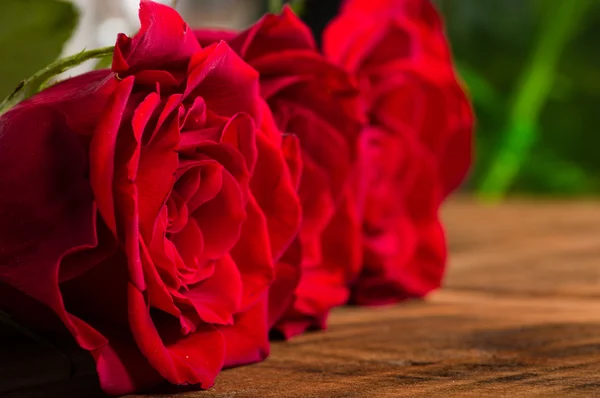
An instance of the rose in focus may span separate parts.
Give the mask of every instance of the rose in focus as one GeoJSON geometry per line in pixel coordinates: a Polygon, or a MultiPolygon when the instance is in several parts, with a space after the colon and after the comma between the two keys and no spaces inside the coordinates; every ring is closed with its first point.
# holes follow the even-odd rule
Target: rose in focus
{"type": "Polygon", "coordinates": [[[152,386],[164,380],[174,384],[210,387],[221,368],[262,360],[268,353],[268,289],[274,277],[274,266],[297,234],[300,218],[300,205],[282,148],[282,137],[259,93],[258,74],[222,42],[202,48],[176,11],[149,1],[142,1],[140,10],[141,30],[132,38],[120,34],[116,44],[112,70],[92,72],[55,85],[14,108],[0,118],[0,192],[12,192],[0,198],[0,305],[20,320],[47,329],[70,331],[80,346],[93,354],[102,388],[110,394],[123,394],[152,386]]]}

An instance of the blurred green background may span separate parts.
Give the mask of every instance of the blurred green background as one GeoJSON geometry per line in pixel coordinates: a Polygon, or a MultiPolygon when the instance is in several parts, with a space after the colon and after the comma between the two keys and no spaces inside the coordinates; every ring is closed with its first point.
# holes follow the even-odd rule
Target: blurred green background
{"type": "Polygon", "coordinates": [[[488,198],[502,197],[505,193],[538,194],[558,196],[596,195],[600,192],[600,2],[596,0],[438,0],[437,4],[445,17],[447,29],[459,70],[473,98],[478,121],[477,130],[477,161],[467,187],[488,198]]]}
{"type": "MultiPolygon", "coordinates": [[[[464,188],[486,199],[499,199],[511,194],[566,196],[600,195],[600,37],[600,0],[434,0],[446,20],[447,29],[459,71],[473,99],[478,121],[476,136],[477,145],[476,164],[464,188]]],[[[74,4],[57,0],[0,0],[0,47],[3,51],[0,66],[0,97],[6,96],[23,79],[46,65],[59,56],[64,43],[71,35],[76,25],[78,12],[74,4]]],[[[258,14],[268,1],[251,0],[181,0],[182,11],[191,4],[211,4],[210,11],[219,8],[231,10],[234,3],[252,4],[258,14]]],[[[107,9],[109,5],[131,0],[74,0],[78,4],[100,4],[107,9]]],[[[198,13],[201,6],[189,15],[207,15],[204,11],[198,13]]],[[[248,23],[243,20],[235,20],[232,25],[248,23]]]]}

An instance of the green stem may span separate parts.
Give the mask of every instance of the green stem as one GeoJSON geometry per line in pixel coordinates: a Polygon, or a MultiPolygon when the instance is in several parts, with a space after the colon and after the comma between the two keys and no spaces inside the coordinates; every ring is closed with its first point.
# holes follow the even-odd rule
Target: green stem
{"type": "Polygon", "coordinates": [[[30,97],[43,89],[51,78],[71,68],[91,59],[101,58],[110,55],[114,51],[114,47],[112,46],[82,52],[69,57],[59,59],[37,72],[33,75],[20,83],[14,91],[0,103],[0,115],[1,115],[20,102],[30,97]]]}
{"type": "Polygon", "coordinates": [[[518,174],[521,167],[537,138],[537,121],[550,93],[557,69],[559,58],[569,40],[573,37],[585,12],[593,2],[589,0],[563,0],[554,4],[542,30],[534,53],[521,77],[512,101],[513,106],[509,114],[508,124],[503,136],[503,141],[495,157],[478,190],[481,197],[486,200],[496,201],[503,198],[518,174]]]}

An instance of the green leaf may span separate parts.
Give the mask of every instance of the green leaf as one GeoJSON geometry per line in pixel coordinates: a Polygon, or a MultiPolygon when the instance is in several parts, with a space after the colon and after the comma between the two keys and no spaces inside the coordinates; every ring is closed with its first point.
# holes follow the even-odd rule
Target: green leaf
{"type": "Polygon", "coordinates": [[[64,44],[74,30],[78,15],[77,11],[73,5],[66,2],[54,0],[0,0],[0,47],[2,59],[0,63],[0,98],[4,97],[14,90],[19,82],[56,59],[60,54],[64,44]]]}

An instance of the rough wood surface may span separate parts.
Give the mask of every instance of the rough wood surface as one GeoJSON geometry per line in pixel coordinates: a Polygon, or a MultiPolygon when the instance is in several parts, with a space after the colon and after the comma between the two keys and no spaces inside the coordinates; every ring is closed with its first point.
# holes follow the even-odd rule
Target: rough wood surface
{"type": "MultiPolygon", "coordinates": [[[[274,343],[271,358],[263,363],[222,372],[215,387],[208,391],[180,392],[175,396],[200,398],[227,397],[313,397],[488,396],[600,396],[600,202],[560,202],[514,201],[494,207],[488,207],[463,198],[452,201],[444,211],[451,248],[452,258],[445,289],[434,294],[426,302],[412,302],[380,309],[340,308],[331,316],[329,331],[306,334],[286,343],[274,343]]],[[[50,349],[41,349],[23,337],[0,340],[0,397],[90,397],[99,395],[90,359],[80,351],[74,358],[78,371],[70,382],[68,361],[50,349]],[[10,379],[10,388],[3,382],[10,379]]],[[[161,393],[155,397],[170,397],[174,393],[161,393]]]]}

